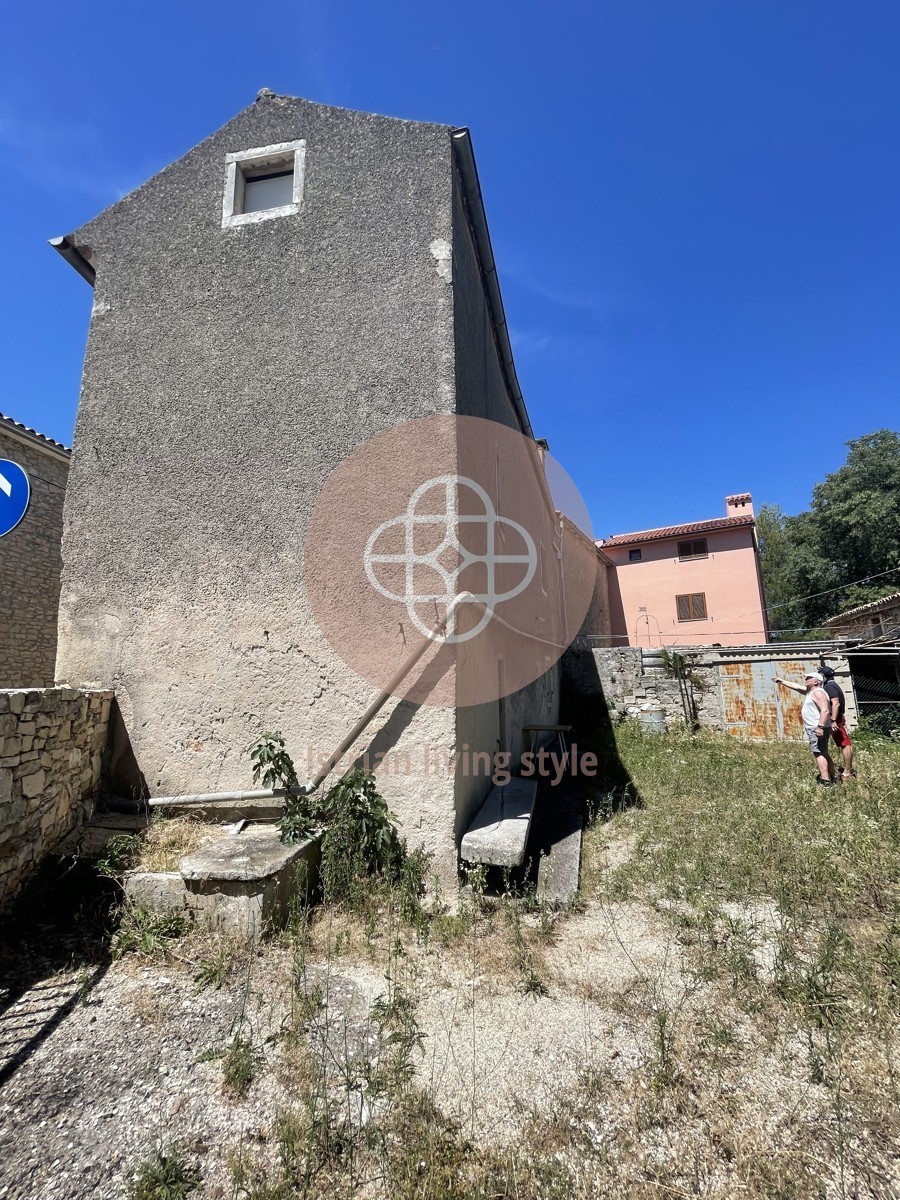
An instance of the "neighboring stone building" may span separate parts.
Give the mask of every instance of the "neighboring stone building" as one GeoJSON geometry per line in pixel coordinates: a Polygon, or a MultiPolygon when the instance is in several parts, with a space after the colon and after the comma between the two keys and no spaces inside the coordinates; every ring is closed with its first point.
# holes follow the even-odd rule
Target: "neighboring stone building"
{"type": "Polygon", "coordinates": [[[70,458],[69,448],[0,413],[0,459],[10,460],[23,469],[31,486],[28,506],[20,522],[0,540],[0,688],[30,688],[53,685],[57,645],[57,622],[61,564],[60,551],[63,523],[63,508],[70,458]]]}
{"type": "Polygon", "coordinates": [[[609,586],[612,636],[615,644],[649,647],[697,645],[741,646],[769,641],[752,499],[748,493],[726,497],[726,515],[720,518],[617,535],[597,542],[611,563],[609,586]]]}
{"type": "MultiPolygon", "coordinates": [[[[140,775],[112,782],[165,795],[249,787],[246,745],[262,729],[281,729],[303,772],[316,755],[329,752],[377,694],[325,640],[308,594],[306,534],[316,502],[334,469],[373,437],[418,417],[481,417],[533,439],[517,380],[468,130],[342,110],[266,92],[216,133],[81,229],[53,244],[95,288],[67,507],[58,671],[60,681],[114,687],[140,775]]],[[[542,603],[527,638],[549,646],[545,674],[513,696],[455,707],[427,707],[414,691],[385,707],[356,747],[391,754],[410,769],[382,777],[382,789],[410,839],[434,852],[438,873],[455,879],[456,845],[491,781],[453,769],[455,750],[521,750],[523,723],[554,721],[558,706],[563,533],[549,498],[537,532],[542,603]]],[[[512,494],[539,471],[535,454],[520,472],[496,463],[497,488],[512,494]]],[[[401,608],[390,623],[400,662],[411,631],[401,608]]],[[[345,603],[349,585],[335,569],[334,600],[345,603]]],[[[499,664],[481,663],[495,682],[499,664]]]]}
{"type": "Polygon", "coordinates": [[[841,638],[870,640],[884,638],[900,639],[900,592],[894,592],[879,599],[853,608],[823,621],[834,637],[841,638]]]}

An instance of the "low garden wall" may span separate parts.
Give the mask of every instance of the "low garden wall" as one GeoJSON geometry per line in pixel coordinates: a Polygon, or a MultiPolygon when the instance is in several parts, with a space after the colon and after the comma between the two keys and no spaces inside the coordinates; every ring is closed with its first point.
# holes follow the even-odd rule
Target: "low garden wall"
{"type": "Polygon", "coordinates": [[[801,683],[805,669],[817,666],[823,656],[832,667],[845,694],[848,729],[856,728],[857,710],[853,682],[846,656],[830,642],[785,643],[748,647],[707,647],[675,648],[686,657],[683,685],[666,665],[662,649],[643,650],[637,647],[609,647],[592,644],[590,637],[579,637],[562,658],[563,678],[575,693],[602,695],[612,720],[639,715],[642,710],[662,710],[667,726],[685,724],[726,731],[738,737],[802,739],[800,697],[779,689],[774,682],[778,674],[801,683]]]}
{"type": "Polygon", "coordinates": [[[0,690],[0,909],[7,905],[42,858],[68,834],[84,825],[92,813],[94,797],[99,786],[113,692],[56,687],[36,690],[0,690]]]}

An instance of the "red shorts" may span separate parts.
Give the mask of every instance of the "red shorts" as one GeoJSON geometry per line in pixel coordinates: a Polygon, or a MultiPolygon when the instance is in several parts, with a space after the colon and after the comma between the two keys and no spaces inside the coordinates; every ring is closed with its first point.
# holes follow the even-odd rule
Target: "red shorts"
{"type": "Polygon", "coordinates": [[[831,731],[833,739],[837,746],[842,749],[852,745],[851,740],[845,726],[845,718],[841,717],[838,721],[833,723],[831,731]]]}

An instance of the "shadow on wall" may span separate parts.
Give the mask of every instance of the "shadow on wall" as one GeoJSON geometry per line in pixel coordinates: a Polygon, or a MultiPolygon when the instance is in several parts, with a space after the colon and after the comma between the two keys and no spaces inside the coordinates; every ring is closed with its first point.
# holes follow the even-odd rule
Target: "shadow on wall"
{"type": "Polygon", "coordinates": [[[562,686],[560,706],[560,722],[571,725],[570,741],[578,746],[579,757],[589,752],[597,756],[597,776],[582,781],[582,788],[588,808],[585,815],[590,819],[594,811],[601,819],[625,808],[642,805],[641,798],[628,771],[619,757],[613,725],[594,657],[590,649],[582,650],[573,647],[566,651],[562,660],[562,686]]]}
{"type": "Polygon", "coordinates": [[[150,793],[145,779],[139,767],[130,739],[126,725],[115,697],[111,705],[105,754],[102,773],[104,803],[100,807],[140,810],[150,793]]]}
{"type": "MultiPolygon", "coordinates": [[[[542,860],[566,839],[586,826],[607,821],[616,813],[632,807],[641,807],[643,802],[630,774],[619,756],[614,730],[593,653],[570,648],[563,657],[559,722],[572,727],[567,737],[570,751],[568,772],[555,780],[549,777],[539,778],[537,799],[525,857],[522,865],[512,870],[489,867],[486,877],[487,891],[501,892],[508,890],[534,893],[538,888],[542,860]],[[596,774],[570,773],[574,746],[580,764],[588,753],[597,758],[596,774]]],[[[556,751],[551,739],[544,743],[549,751],[556,751]]]]}
{"type": "Polygon", "coordinates": [[[415,690],[417,694],[429,694],[455,663],[453,648],[443,644],[435,656],[427,665],[419,677],[409,688],[407,694],[399,699],[385,724],[358,755],[351,769],[363,768],[372,769],[369,765],[396,748],[402,736],[409,727],[422,705],[408,698],[409,691],[415,690]]]}

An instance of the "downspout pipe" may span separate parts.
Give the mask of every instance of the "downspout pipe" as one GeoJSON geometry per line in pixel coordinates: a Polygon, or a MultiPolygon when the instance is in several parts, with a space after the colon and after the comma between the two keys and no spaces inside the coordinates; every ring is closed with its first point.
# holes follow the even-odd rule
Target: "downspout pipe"
{"type": "Polygon", "coordinates": [[[451,601],[444,616],[433,628],[417,649],[403,662],[389,682],[338,745],[314,777],[304,785],[290,789],[264,789],[150,798],[149,807],[199,805],[220,802],[238,802],[269,799],[289,795],[302,796],[314,793],[344,754],[357,739],[374,717],[394,694],[394,690],[422,657],[433,643],[442,641],[451,617],[462,604],[477,602],[471,592],[462,592],[451,601]]]}

